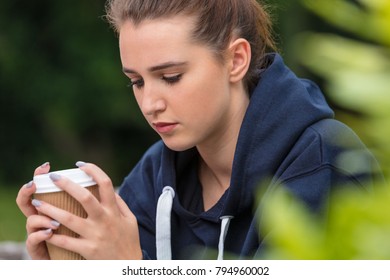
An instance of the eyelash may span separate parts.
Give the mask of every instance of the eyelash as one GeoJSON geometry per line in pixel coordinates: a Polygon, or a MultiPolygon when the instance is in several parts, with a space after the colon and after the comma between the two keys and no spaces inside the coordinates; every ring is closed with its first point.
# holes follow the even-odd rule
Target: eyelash
{"type": "Polygon", "coordinates": [[[171,85],[177,83],[182,78],[182,74],[178,74],[174,76],[164,77],[163,75],[162,80],[164,80],[167,84],[171,85]]]}
{"type": "Polygon", "coordinates": [[[131,81],[128,85],[128,87],[132,87],[136,86],[139,89],[143,87],[144,83],[143,79],[139,79],[135,81],[131,81]]]}
{"type": "MultiPolygon", "coordinates": [[[[168,84],[168,85],[172,85],[180,81],[182,77],[182,74],[178,74],[178,75],[166,77],[167,76],[163,76],[160,78],[168,84]]],[[[137,79],[139,80],[132,81],[127,85],[130,87],[134,87],[135,85],[137,89],[141,89],[144,85],[144,80],[142,79],[137,79]]]]}

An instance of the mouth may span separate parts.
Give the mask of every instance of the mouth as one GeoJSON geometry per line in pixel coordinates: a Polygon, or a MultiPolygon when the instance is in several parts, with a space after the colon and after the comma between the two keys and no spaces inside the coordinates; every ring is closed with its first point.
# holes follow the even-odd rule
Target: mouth
{"type": "Polygon", "coordinates": [[[162,134],[166,134],[172,132],[177,125],[177,123],[171,123],[160,122],[156,123],[153,123],[153,125],[158,133],[162,134]]]}

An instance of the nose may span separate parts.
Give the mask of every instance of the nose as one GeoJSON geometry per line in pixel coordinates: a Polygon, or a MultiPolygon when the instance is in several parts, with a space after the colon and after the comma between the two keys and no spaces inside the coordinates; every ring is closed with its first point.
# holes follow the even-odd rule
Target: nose
{"type": "Polygon", "coordinates": [[[166,103],[161,92],[151,86],[147,86],[145,85],[143,92],[141,101],[139,105],[144,115],[150,116],[163,111],[166,109],[166,103]]]}

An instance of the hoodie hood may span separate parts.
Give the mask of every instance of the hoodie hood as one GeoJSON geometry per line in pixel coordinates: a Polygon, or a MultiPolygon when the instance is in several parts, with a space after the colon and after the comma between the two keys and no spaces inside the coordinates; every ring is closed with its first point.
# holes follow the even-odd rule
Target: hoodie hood
{"type": "Polygon", "coordinates": [[[335,117],[318,86],[309,80],[300,79],[285,65],[281,56],[277,54],[271,54],[267,56],[269,67],[262,72],[259,82],[253,93],[240,131],[233,164],[233,171],[231,181],[231,187],[227,199],[223,215],[231,215],[242,211],[252,203],[254,188],[266,180],[272,178],[276,171],[295,143],[307,127],[323,119],[335,117]]]}

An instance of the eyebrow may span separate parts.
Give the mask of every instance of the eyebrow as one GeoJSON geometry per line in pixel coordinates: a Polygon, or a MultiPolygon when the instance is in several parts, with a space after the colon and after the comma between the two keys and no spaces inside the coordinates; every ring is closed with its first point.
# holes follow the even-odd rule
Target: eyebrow
{"type": "MultiPolygon", "coordinates": [[[[150,72],[154,72],[167,69],[169,68],[181,66],[189,64],[186,62],[167,62],[148,68],[149,73],[150,72]]],[[[137,72],[136,71],[129,68],[123,67],[123,69],[122,69],[124,73],[133,74],[137,74],[137,72]]]]}

